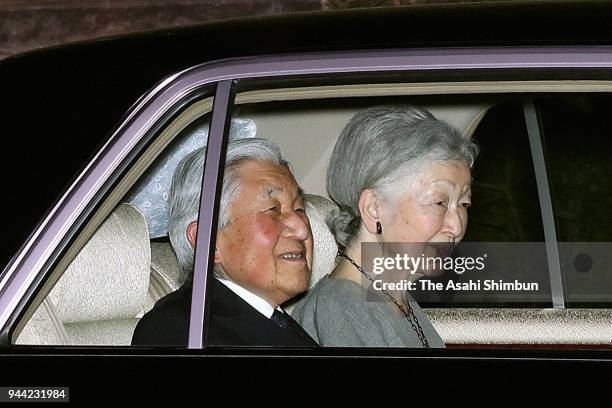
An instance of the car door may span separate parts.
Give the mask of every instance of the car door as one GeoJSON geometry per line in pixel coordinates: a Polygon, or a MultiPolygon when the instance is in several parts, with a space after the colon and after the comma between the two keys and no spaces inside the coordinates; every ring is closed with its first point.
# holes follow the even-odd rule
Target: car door
{"type": "MultiPolygon", "coordinates": [[[[121,202],[139,195],[133,188],[143,182],[173,142],[207,127],[205,157],[202,180],[189,319],[188,349],[129,348],[127,344],[98,343],[95,347],[74,344],[64,347],[44,346],[45,359],[73,361],[112,354],[108,361],[124,360],[147,367],[160,356],[182,355],[184,368],[206,363],[230,371],[232,355],[240,361],[253,356],[252,362],[273,361],[281,367],[298,360],[307,365],[327,357],[353,368],[361,357],[374,364],[391,359],[396,368],[400,361],[411,360],[420,369],[432,361],[462,361],[467,365],[472,357],[484,357],[490,367],[519,361],[524,357],[563,359],[561,355],[538,354],[537,343],[546,348],[557,341],[564,326],[554,326],[542,340],[534,336],[539,329],[551,327],[545,316],[566,307],[564,282],[555,250],[557,243],[544,154],[533,106],[542,94],[608,92],[612,89],[607,76],[587,68],[612,66],[612,54],[608,48],[429,49],[292,55],[220,61],[194,67],[164,80],[135,106],[125,121],[39,227],[24,248],[3,273],[0,283],[0,323],[5,356],[17,352],[36,358],[42,350],[36,346],[14,346],[20,333],[82,250],[121,202]],[[298,181],[308,194],[325,198],[325,165],[340,130],[355,112],[368,107],[394,103],[423,105],[470,137],[480,137],[488,163],[478,189],[483,203],[495,203],[495,196],[512,195],[496,213],[493,204],[483,204],[475,218],[473,242],[500,243],[533,243],[542,263],[530,265],[520,271],[543,286],[534,296],[493,291],[479,296],[468,295],[457,301],[425,299],[437,307],[427,312],[446,343],[459,350],[375,349],[261,349],[206,346],[206,334],[210,305],[206,295],[213,277],[213,257],[225,150],[230,137],[232,117],[254,122],[259,136],[271,139],[283,148],[294,165],[298,181]],[[524,328],[522,335],[513,337],[496,336],[508,327],[524,328]],[[493,344],[502,347],[521,346],[520,352],[480,350],[493,344]],[[585,68],[566,76],[558,68],[585,68]],[[505,174],[495,164],[506,165],[505,174]],[[517,159],[503,164],[509,155],[517,159]]],[[[319,255],[319,277],[334,265],[333,241],[319,255]]],[[[609,354],[584,352],[583,357],[606,360],[609,354]]],[[[139,209],[150,233],[152,226],[143,210],[139,209]]],[[[609,344],[599,337],[592,344],[605,347],[609,344]]],[[[575,323],[590,317],[577,313],[575,323]]],[[[603,328],[596,325],[585,337],[603,328]]],[[[429,368],[442,369],[439,362],[429,368]]]]}

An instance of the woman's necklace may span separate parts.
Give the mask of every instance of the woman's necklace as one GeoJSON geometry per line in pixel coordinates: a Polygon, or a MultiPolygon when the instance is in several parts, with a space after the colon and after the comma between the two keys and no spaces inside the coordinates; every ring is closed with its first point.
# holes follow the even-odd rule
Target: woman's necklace
{"type": "MultiPolygon", "coordinates": [[[[411,306],[409,301],[405,302],[410,315],[408,313],[405,309],[387,290],[383,288],[382,291],[385,295],[389,297],[392,302],[396,305],[403,314],[406,319],[409,322],[416,333],[424,348],[430,348],[429,344],[425,336],[422,328],[411,306]]],[[[344,258],[356,267],[359,272],[364,276],[371,282],[374,283],[373,278],[360,266],[352,259],[344,253],[338,250],[337,256],[344,258]]]]}

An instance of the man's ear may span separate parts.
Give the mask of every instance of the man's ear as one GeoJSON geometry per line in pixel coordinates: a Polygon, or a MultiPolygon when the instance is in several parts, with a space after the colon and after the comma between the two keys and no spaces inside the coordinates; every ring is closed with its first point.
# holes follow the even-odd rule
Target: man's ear
{"type": "Polygon", "coordinates": [[[358,204],[362,222],[368,231],[373,234],[376,234],[376,222],[380,220],[379,216],[380,206],[380,201],[375,191],[371,189],[362,190],[358,204]]]}
{"type": "Polygon", "coordinates": [[[218,265],[222,265],[223,258],[221,253],[217,246],[216,248],[215,246],[214,261],[214,263],[218,265]]]}
{"type": "Polygon", "coordinates": [[[197,236],[197,221],[193,221],[187,226],[186,233],[188,241],[192,247],[193,248],[195,248],[197,236]]]}
{"type": "Polygon", "coordinates": [[[217,265],[222,265],[223,263],[223,257],[222,253],[219,248],[219,243],[224,241],[223,240],[223,231],[219,230],[218,229],[215,245],[214,259],[214,263],[217,265]]]}
{"type": "MultiPolygon", "coordinates": [[[[197,221],[192,221],[187,227],[186,232],[187,238],[192,247],[195,248],[195,246],[197,235],[197,221]]],[[[215,250],[214,261],[215,264],[222,264],[222,255],[217,246],[216,246],[215,250]]]]}

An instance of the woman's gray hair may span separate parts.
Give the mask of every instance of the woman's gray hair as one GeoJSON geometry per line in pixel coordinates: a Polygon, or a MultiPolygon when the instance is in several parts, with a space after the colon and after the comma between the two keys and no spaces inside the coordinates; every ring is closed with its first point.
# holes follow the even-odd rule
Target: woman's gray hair
{"type": "Polygon", "coordinates": [[[471,168],[478,153],[477,145],[448,124],[438,119],[427,110],[413,106],[402,105],[373,107],[356,114],[345,127],[336,142],[327,173],[327,189],[330,196],[340,208],[332,212],[326,221],[338,243],[346,247],[357,234],[361,226],[361,220],[358,205],[361,194],[365,189],[373,189],[389,199],[391,194],[403,192],[401,186],[406,184],[403,180],[418,172],[425,165],[434,161],[445,160],[465,160],[471,168]]]}
{"type": "MultiPolygon", "coordinates": [[[[190,223],[197,220],[205,157],[204,149],[200,148],[187,155],[179,162],[174,173],[170,193],[169,219],[168,223],[169,237],[177,257],[181,274],[186,278],[193,271],[194,251],[187,238],[187,228],[190,223]]],[[[239,191],[240,181],[238,170],[241,165],[249,161],[270,161],[277,165],[284,165],[291,171],[289,163],[284,159],[284,155],[280,148],[272,142],[259,138],[237,139],[228,143],[220,204],[218,228],[222,229],[232,221],[228,209],[239,191]]]]}

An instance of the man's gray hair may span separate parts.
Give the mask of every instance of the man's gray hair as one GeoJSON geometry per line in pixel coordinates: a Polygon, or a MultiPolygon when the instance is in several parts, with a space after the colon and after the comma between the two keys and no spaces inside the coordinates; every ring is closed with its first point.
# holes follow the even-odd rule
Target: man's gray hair
{"type": "Polygon", "coordinates": [[[369,108],[355,115],[344,128],[336,143],[330,162],[327,177],[327,189],[330,196],[339,206],[339,210],[333,211],[327,219],[327,223],[339,244],[347,247],[362,227],[358,205],[361,194],[365,189],[373,189],[389,199],[391,195],[404,192],[408,180],[426,165],[438,160],[465,160],[471,168],[478,153],[477,145],[446,123],[436,118],[427,110],[413,106],[401,105],[399,106],[384,106],[369,108]]]}
{"type": "MultiPolygon", "coordinates": [[[[186,278],[193,271],[194,251],[187,238],[187,228],[190,223],[197,220],[205,157],[204,149],[200,148],[185,156],[179,163],[174,173],[170,193],[170,199],[168,227],[170,240],[177,257],[181,274],[186,278]]],[[[239,191],[240,181],[238,170],[241,165],[249,161],[270,161],[277,165],[284,165],[291,171],[289,163],[284,159],[284,155],[280,148],[272,142],[259,138],[237,139],[228,143],[220,204],[218,228],[222,229],[232,221],[228,209],[239,191]]],[[[213,192],[203,192],[209,194],[213,192]]]]}

